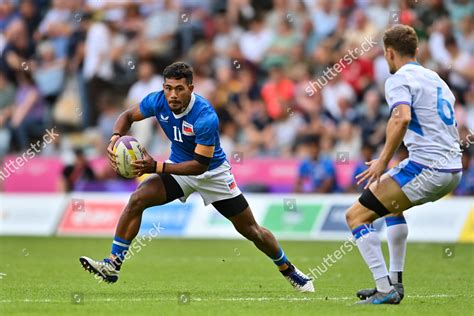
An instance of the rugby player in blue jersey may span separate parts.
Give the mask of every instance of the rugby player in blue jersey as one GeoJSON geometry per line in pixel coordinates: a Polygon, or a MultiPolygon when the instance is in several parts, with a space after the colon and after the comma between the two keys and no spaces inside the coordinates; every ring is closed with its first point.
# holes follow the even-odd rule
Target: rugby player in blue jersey
{"type": "Polygon", "coordinates": [[[218,116],[212,106],[207,100],[193,92],[193,72],[190,66],[182,62],[177,62],[168,66],[164,72],[163,90],[149,94],[139,104],[123,112],[116,121],[108,149],[109,159],[112,165],[116,169],[116,159],[113,148],[116,141],[128,132],[133,122],[153,117],[157,120],[171,143],[171,154],[168,161],[156,161],[145,151],[145,159],[132,162],[136,175],[153,174],[139,185],[130,198],[121,216],[117,226],[110,256],[106,259],[97,261],[87,257],[80,257],[80,261],[84,268],[108,282],[116,282],[126,254],[133,240],[139,232],[143,211],[151,206],[162,205],[179,198],[183,203],[191,193],[198,192],[206,205],[212,204],[222,215],[229,219],[240,234],[252,242],[275,263],[282,274],[298,292],[315,292],[311,279],[296,268],[286,257],[284,252],[271,232],[257,224],[248,203],[239,189],[231,172],[231,168],[220,145],[218,116]]]}

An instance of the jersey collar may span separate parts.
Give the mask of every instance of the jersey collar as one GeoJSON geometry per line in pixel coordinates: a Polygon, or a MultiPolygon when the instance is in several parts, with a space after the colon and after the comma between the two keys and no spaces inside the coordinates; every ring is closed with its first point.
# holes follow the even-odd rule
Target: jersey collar
{"type": "Polygon", "coordinates": [[[176,113],[172,112],[173,116],[177,119],[179,119],[183,117],[189,113],[192,109],[193,106],[195,102],[195,95],[193,92],[191,95],[191,99],[185,111],[179,114],[174,114],[176,113]]]}

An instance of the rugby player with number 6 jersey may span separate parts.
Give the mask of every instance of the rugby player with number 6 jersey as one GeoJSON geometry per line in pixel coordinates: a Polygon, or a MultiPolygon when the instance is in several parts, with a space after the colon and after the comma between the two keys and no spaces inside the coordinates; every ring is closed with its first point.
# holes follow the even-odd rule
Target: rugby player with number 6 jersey
{"type": "Polygon", "coordinates": [[[130,198],[120,217],[112,244],[112,249],[109,257],[99,261],[83,256],[80,261],[84,268],[108,282],[116,282],[128,250],[139,230],[143,211],[151,206],[162,205],[177,199],[184,202],[191,193],[198,192],[206,205],[212,204],[221,214],[231,221],[237,231],[243,236],[252,242],[275,263],[281,273],[298,292],[314,292],[312,280],[296,268],[287,258],[284,252],[271,232],[257,224],[248,203],[239,189],[231,172],[231,167],[220,145],[219,134],[219,121],[216,112],[207,100],[193,92],[193,72],[190,66],[182,62],[177,62],[168,66],[164,72],[163,90],[149,94],[137,105],[122,113],[116,121],[108,149],[110,164],[117,170],[116,156],[113,151],[114,145],[120,137],[128,132],[133,122],[155,117],[171,143],[171,154],[168,161],[155,161],[144,149],[144,159],[132,162],[135,175],[153,174],[141,183],[130,198]]]}
{"type": "Polygon", "coordinates": [[[405,25],[395,25],[385,31],[383,37],[385,57],[392,75],[385,83],[386,100],[390,108],[390,116],[386,131],[386,141],[379,158],[367,162],[368,169],[356,176],[359,184],[367,180],[365,190],[357,201],[349,209],[346,214],[347,223],[352,231],[361,254],[372,273],[376,285],[375,289],[361,290],[356,295],[361,299],[358,304],[398,304],[403,299],[404,291],[402,280],[406,250],[406,243],[408,231],[403,212],[414,206],[435,201],[451,192],[460,182],[462,171],[460,141],[454,114],[455,97],[445,82],[434,72],[421,66],[416,60],[418,49],[418,38],[413,28],[405,25]],[[372,225],[373,221],[380,217],[386,217],[390,262],[390,270],[386,267],[379,238],[372,225]],[[384,173],[389,162],[403,140],[410,156],[395,167],[384,173]]]}

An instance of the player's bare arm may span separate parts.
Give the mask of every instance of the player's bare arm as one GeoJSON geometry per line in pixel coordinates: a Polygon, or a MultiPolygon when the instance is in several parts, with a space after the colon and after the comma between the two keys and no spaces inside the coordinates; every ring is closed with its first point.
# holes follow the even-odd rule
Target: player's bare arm
{"type": "Polygon", "coordinates": [[[138,104],[131,107],[125,111],[120,115],[115,123],[113,130],[113,133],[110,139],[109,144],[107,148],[107,152],[109,160],[114,170],[117,170],[116,161],[116,156],[113,150],[115,144],[119,138],[127,133],[134,122],[142,120],[146,118],[140,112],[139,104],[138,104]]]}
{"type": "Polygon", "coordinates": [[[156,161],[144,150],[144,160],[137,160],[131,163],[134,167],[135,175],[140,176],[146,173],[168,173],[178,175],[200,175],[208,170],[210,160],[213,156],[214,152],[214,146],[208,146],[197,144],[195,151],[195,159],[188,161],[174,164],[156,161]]]}
{"type": "Polygon", "coordinates": [[[402,142],[411,119],[411,112],[410,105],[406,104],[400,104],[392,111],[391,116],[388,122],[386,130],[387,139],[381,154],[379,158],[365,163],[370,166],[369,168],[356,176],[358,186],[359,185],[368,179],[367,183],[364,189],[367,189],[371,183],[375,181],[378,184],[382,175],[386,169],[391,159],[402,142]]]}

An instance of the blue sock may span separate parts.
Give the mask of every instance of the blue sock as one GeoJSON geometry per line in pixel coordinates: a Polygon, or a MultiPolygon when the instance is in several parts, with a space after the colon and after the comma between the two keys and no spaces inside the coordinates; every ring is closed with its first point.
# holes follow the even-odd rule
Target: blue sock
{"type": "Polygon", "coordinates": [[[273,261],[276,264],[274,265],[280,266],[287,263],[288,261],[288,260],[284,252],[280,246],[279,251],[277,257],[275,258],[270,257],[273,261]]]}
{"type": "Polygon", "coordinates": [[[395,225],[403,224],[407,224],[404,216],[402,214],[399,216],[390,216],[385,218],[386,223],[387,227],[395,225]]]}
{"type": "Polygon", "coordinates": [[[117,236],[115,236],[113,241],[112,246],[111,254],[116,256],[117,257],[119,262],[122,263],[127,252],[130,246],[131,242],[121,238],[117,236]]]}
{"type": "Polygon", "coordinates": [[[372,223],[368,224],[364,224],[359,226],[352,230],[352,233],[354,237],[356,240],[365,235],[371,232],[375,232],[375,228],[374,228],[372,223]]]}

